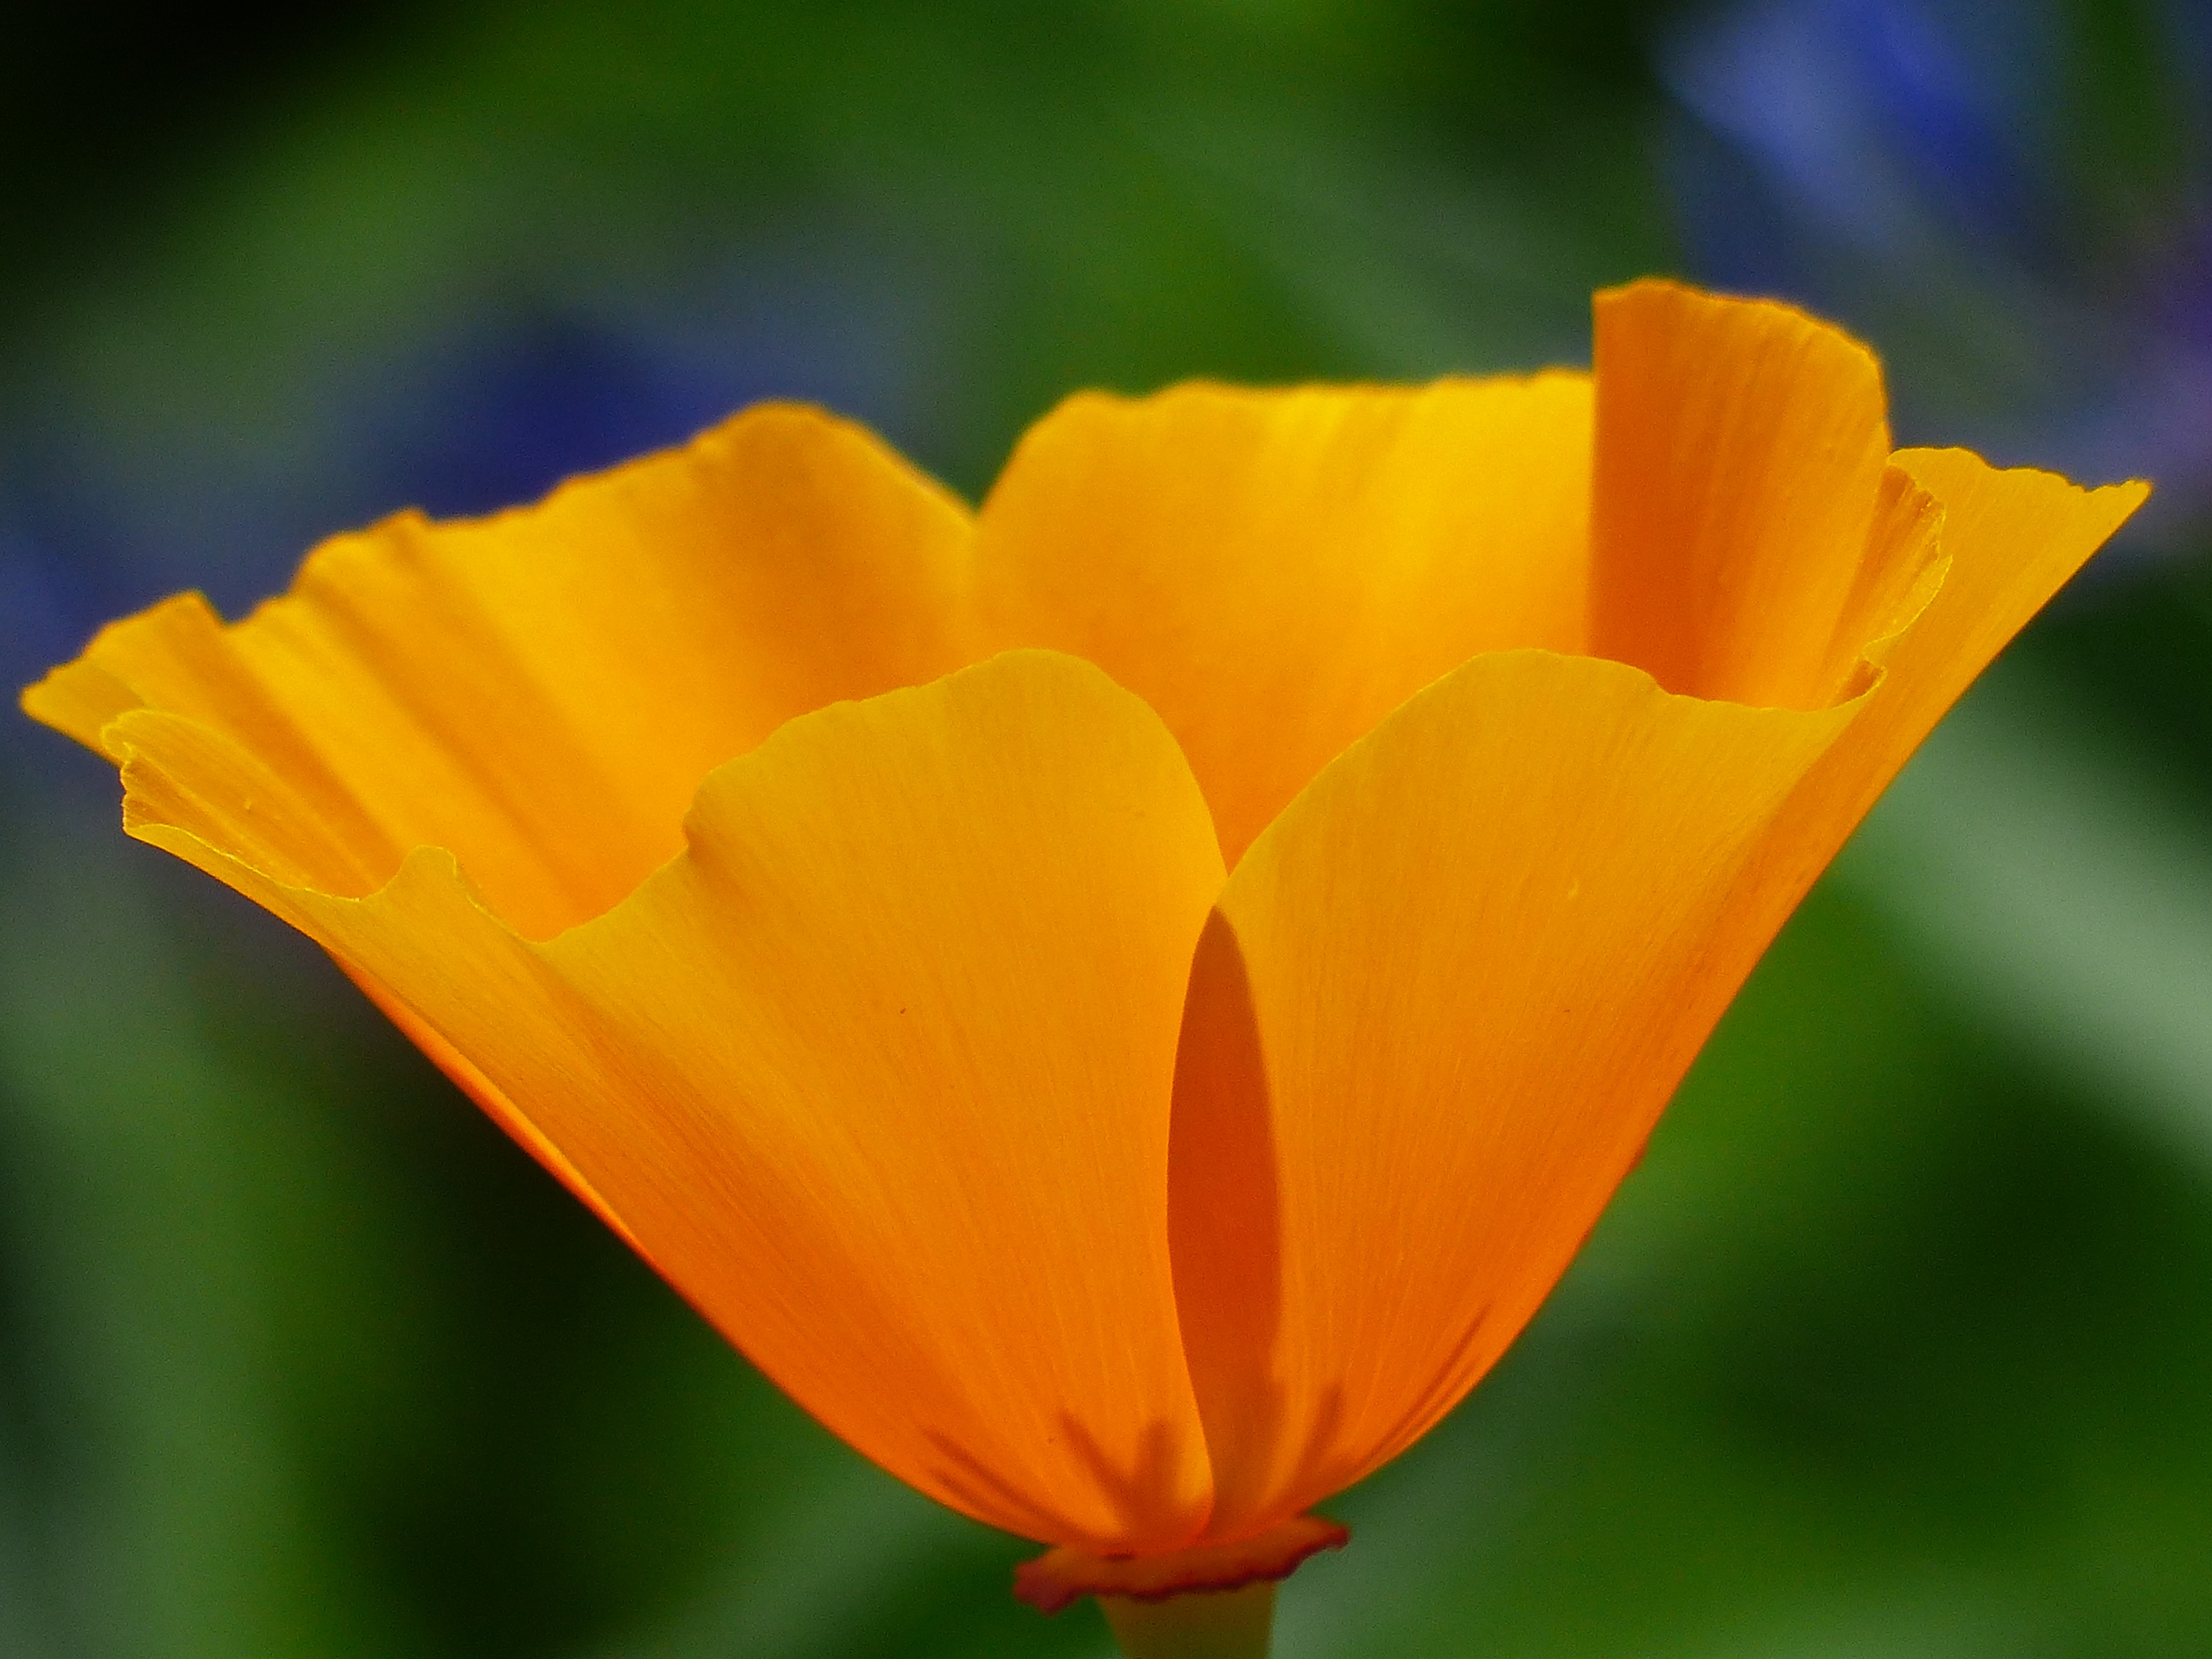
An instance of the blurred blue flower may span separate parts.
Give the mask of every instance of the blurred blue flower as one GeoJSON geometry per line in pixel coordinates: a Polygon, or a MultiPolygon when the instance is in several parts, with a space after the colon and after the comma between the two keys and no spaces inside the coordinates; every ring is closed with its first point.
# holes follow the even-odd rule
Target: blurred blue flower
{"type": "Polygon", "coordinates": [[[1719,286],[1782,294],[1844,319],[1883,346],[1895,368],[1894,404],[1903,441],[1940,429],[2007,462],[2044,465],[2088,481],[2149,476],[2160,489],[2127,539],[2136,549],[2196,545],[2212,516],[2212,9],[2182,0],[2118,0],[2098,8],[1945,0],[1750,0],[1684,26],[1662,48],[1662,69],[1681,110],[1668,150],[1674,193],[1696,274],[1719,286]]]}

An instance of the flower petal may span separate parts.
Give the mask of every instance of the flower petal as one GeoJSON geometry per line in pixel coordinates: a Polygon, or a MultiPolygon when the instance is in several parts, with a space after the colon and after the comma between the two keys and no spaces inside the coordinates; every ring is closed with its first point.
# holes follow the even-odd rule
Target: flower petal
{"type": "Polygon", "coordinates": [[[419,851],[374,896],[349,900],[285,885],[240,860],[266,781],[254,761],[175,715],[131,713],[112,728],[133,796],[132,831],[205,867],[310,933],[434,1030],[576,1169],[659,1267],[730,1338],[827,1425],[905,1480],[966,1513],[1032,1537],[1103,1551],[1177,1547],[1199,1529],[1211,1498],[1206,1460],[1178,1340],[1165,1224],[1168,1118],[1176,1038],[1192,945],[1223,878],[1202,797],[1158,717],[1089,665],[1035,651],[1006,655],[930,685],[806,714],[708,778],[688,821],[689,848],[612,910],[544,944],[531,944],[475,902],[446,853],[419,851]]]}
{"type": "Polygon", "coordinates": [[[1638,1152],[1707,1028],[1686,1018],[1734,881],[1789,793],[1859,709],[1765,710],[1668,696],[1642,672],[1609,661],[1518,652],[1479,657],[1419,696],[1334,763],[1259,839],[1229,881],[1199,954],[1184,1042],[1205,1052],[1179,1074],[1171,1141],[1170,1213],[1178,1299],[1218,1493],[1208,1535],[1231,1539],[1308,1507],[1410,1443],[1458,1399],[1517,1333],[1562,1272],[1638,1152]]]}
{"type": "Polygon", "coordinates": [[[964,659],[957,610],[971,532],[965,511],[864,430],[801,407],[766,406],[745,412],[690,446],[563,487],[541,505],[481,520],[434,525],[411,513],[325,544],[308,557],[291,592],[227,629],[198,596],[182,596],[103,631],[80,659],[25,694],[28,711],[97,748],[102,726],[131,708],[169,709],[227,736],[287,781],[301,816],[288,880],[352,896],[373,891],[417,845],[448,848],[495,910],[538,938],[605,910],[680,848],[683,812],[705,774],[806,709],[934,678],[964,659]]]}
{"type": "Polygon", "coordinates": [[[1740,982],[1785,918],[1918,745],[1980,672],[2146,499],[2149,487],[2138,482],[2087,489],[2041,471],[1995,469],[1966,450],[1908,450],[1897,453],[1892,470],[1940,509],[1941,582],[1911,625],[1875,648],[1884,671],[1863,715],[1792,796],[1731,908],[1729,936],[1719,945],[1740,982]]]}
{"type": "Polygon", "coordinates": [[[981,513],[977,601],[993,641],[1061,648],[1095,662],[1158,710],[1191,760],[1232,866],[1255,836],[1328,761],[1416,690],[1478,652],[1519,647],[1581,648],[1589,455],[1589,390],[1584,377],[1555,372],[1524,380],[1445,381],[1421,389],[1248,391],[1191,384],[1139,401],[1086,393],[1066,401],[1027,434],[981,513]]]}
{"type": "Polygon", "coordinates": [[[1596,413],[1589,580],[1591,652],[1644,668],[1669,690],[1759,706],[1825,707],[1863,642],[1838,629],[1874,540],[1869,534],[1889,447],[1880,368],[1871,352],[1840,331],[1778,302],[1720,298],[1661,281],[1642,281],[1595,297],[1596,413]]]}

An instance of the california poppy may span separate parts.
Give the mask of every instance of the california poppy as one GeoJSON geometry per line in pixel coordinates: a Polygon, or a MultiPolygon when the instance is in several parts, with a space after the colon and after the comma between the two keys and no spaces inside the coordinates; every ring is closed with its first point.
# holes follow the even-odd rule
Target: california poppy
{"type": "Polygon", "coordinates": [[[757,407],[681,449],[565,486],[538,507],[452,525],[405,514],[318,548],[288,593],[229,627],[191,594],[113,625],[24,696],[26,708],[121,766],[127,830],[197,864],[308,933],[479,1103],[800,1403],[880,1465],[958,1511],[1055,1547],[1020,1582],[1039,1605],[1267,1582],[1342,1534],[1307,1511],[1417,1441],[1492,1364],[1559,1279],[1757,955],[1892,775],[1970,679],[2143,498],[1941,451],[1890,451],[1878,365],[1860,344],[1792,309],[1646,282],[1598,296],[1595,370],[1398,388],[1175,389],[1143,399],[1078,395],[1037,425],[975,514],[862,431],[807,408],[757,407]]]}

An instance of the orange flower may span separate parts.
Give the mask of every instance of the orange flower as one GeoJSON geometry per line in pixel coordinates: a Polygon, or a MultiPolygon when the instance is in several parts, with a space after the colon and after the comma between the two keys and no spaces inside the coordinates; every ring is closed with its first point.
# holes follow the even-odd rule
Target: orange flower
{"type": "Polygon", "coordinates": [[[1595,375],[1073,398],[1030,432],[975,514],[861,431],[804,408],[756,408],[690,446],[562,489],[539,507],[448,526],[407,514],[318,549],[290,592],[229,628],[189,595],[109,628],[24,706],[121,765],[128,831],[197,864],[313,937],[475,1098],[796,1399],[866,1455],[958,1511],[1057,1547],[1024,1581],[1039,1602],[1266,1578],[1341,1534],[1304,1512],[1414,1443],[1488,1370],[1559,1279],[1753,960],[1891,776],[1971,678],[2144,496],[1991,468],[1962,451],[1890,451],[1877,364],[1859,344],[1791,309],[1646,283],[1599,296],[1595,375]]]}

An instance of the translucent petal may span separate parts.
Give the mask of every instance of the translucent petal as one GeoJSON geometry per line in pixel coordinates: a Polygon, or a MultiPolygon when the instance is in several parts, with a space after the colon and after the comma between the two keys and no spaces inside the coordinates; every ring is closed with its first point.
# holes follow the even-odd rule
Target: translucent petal
{"type": "Polygon", "coordinates": [[[1862,562],[1882,544],[1870,534],[1889,446],[1880,370],[1870,351],[1840,331],[1777,302],[1727,299],[1653,280],[1599,294],[1595,301],[1595,459],[1591,526],[1589,649],[1645,669],[1669,690],[1760,706],[1824,708],[1865,641],[1838,627],[1862,582],[1862,562]]]}
{"type": "Polygon", "coordinates": [[[1133,402],[1091,392],[1069,399],[1027,434],[981,513],[977,605],[992,640],[1060,648],[1094,661],[1161,712],[1206,792],[1229,863],[1328,761],[1412,694],[1477,652],[1519,647],[1581,648],[1591,415],[1586,379],[1557,372],[1524,380],[1443,381],[1421,390],[1370,387],[1251,391],[1194,384],[1133,402]]]}
{"type": "Polygon", "coordinates": [[[1641,672],[1597,659],[1516,652],[1479,657],[1413,699],[1334,763],[1261,836],[1231,878],[1201,946],[1189,1006],[1175,1112],[1170,1209],[1178,1299],[1218,1494],[1208,1534],[1230,1539],[1305,1508],[1412,1443],[1487,1369],[1549,1291],[1630,1164],[1708,1028],[1698,989],[1732,890],[1784,801],[1859,709],[1765,710],[1665,695],[1641,672]]]}
{"type": "Polygon", "coordinates": [[[1176,1037],[1193,945],[1223,876],[1200,793],[1158,717],[1087,664],[1036,651],[1006,655],[930,685],[806,714],[708,780],[689,820],[687,850],[609,913],[535,945],[479,905],[444,851],[419,851],[375,894],[349,899],[291,884],[257,827],[290,806],[260,762],[190,720],[142,709],[108,728],[125,767],[132,832],[198,863],[309,933],[430,1030],[545,1139],[677,1287],[795,1398],[866,1454],[940,1501],[1015,1532],[1101,1552],[1179,1546],[1200,1528],[1211,1498],[1206,1461],[1178,1340],[1166,1230],[1167,1136],[1176,1037]]]}
{"type": "Polygon", "coordinates": [[[808,409],[769,405],[747,411],[687,447],[565,486],[542,504],[477,521],[432,524],[412,514],[325,544],[307,560],[291,592],[227,629],[198,596],[182,596],[103,631],[80,659],[25,695],[28,711],[96,748],[103,726],[130,708],[162,708],[190,718],[258,757],[288,790],[293,876],[329,892],[361,896],[382,884],[413,847],[447,848],[493,908],[535,938],[605,910],[680,848],[683,812],[706,773],[809,708],[934,678],[965,659],[959,609],[971,532],[965,511],[866,432],[808,409]]]}

